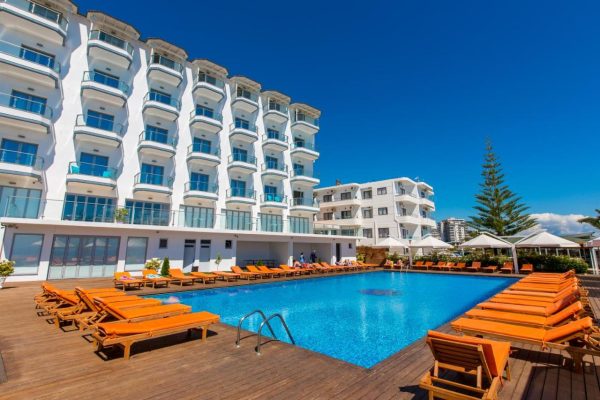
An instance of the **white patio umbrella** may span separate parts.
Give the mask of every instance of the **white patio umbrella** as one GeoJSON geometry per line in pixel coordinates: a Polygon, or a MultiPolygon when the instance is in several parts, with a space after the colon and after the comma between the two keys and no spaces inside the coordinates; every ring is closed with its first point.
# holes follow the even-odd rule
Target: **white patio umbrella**
{"type": "Polygon", "coordinates": [[[585,246],[589,248],[590,252],[592,265],[592,269],[594,274],[598,274],[599,272],[599,262],[598,258],[596,254],[596,248],[600,248],[600,237],[599,237],[586,242],[585,246]]]}
{"type": "Polygon", "coordinates": [[[552,234],[546,231],[539,231],[524,238],[515,243],[515,246],[519,248],[537,248],[539,253],[541,253],[541,248],[555,248],[558,255],[558,248],[575,248],[579,249],[580,245],[577,243],[552,234]]]}
{"type": "MultiPolygon", "coordinates": [[[[413,243],[410,243],[410,248],[414,248],[417,249],[421,248],[423,249],[427,248],[434,249],[448,249],[453,247],[453,246],[434,237],[430,235],[426,235],[426,236],[419,240],[413,243]]],[[[412,265],[412,253],[413,252],[409,251],[409,265],[412,265]]]]}
{"type": "Polygon", "coordinates": [[[474,238],[459,245],[460,248],[465,248],[500,249],[511,249],[511,252],[516,273],[520,272],[519,270],[515,245],[492,234],[485,232],[474,238]]]}
{"type": "Polygon", "coordinates": [[[380,241],[376,244],[371,247],[380,248],[388,248],[393,249],[391,248],[400,249],[404,249],[408,248],[408,246],[396,239],[392,237],[388,237],[380,241]]]}

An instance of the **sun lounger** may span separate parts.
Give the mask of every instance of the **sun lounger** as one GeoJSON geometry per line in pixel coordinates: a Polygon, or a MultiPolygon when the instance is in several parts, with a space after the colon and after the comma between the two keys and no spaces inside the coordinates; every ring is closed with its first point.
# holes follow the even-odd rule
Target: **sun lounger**
{"type": "Polygon", "coordinates": [[[545,316],[547,317],[554,314],[578,300],[572,296],[567,298],[543,305],[527,305],[492,302],[491,301],[480,303],[476,306],[482,309],[487,309],[499,311],[504,311],[545,316]]]}
{"type": "Polygon", "coordinates": [[[299,276],[303,274],[308,274],[311,273],[307,270],[306,270],[299,268],[291,268],[291,267],[287,265],[282,264],[278,267],[281,269],[292,274],[292,275],[296,275],[299,276]]]}
{"type": "Polygon", "coordinates": [[[210,283],[215,283],[218,276],[214,274],[210,273],[198,272],[191,272],[190,275],[194,277],[198,280],[201,280],[203,284],[210,283]]]}
{"type": "Polygon", "coordinates": [[[412,267],[414,269],[415,269],[419,270],[424,268],[424,261],[416,261],[412,267]]]}
{"type": "Polygon", "coordinates": [[[112,303],[101,300],[97,301],[98,306],[101,310],[102,316],[97,322],[106,322],[106,319],[109,319],[125,321],[139,321],[149,319],[160,318],[187,313],[191,312],[191,307],[183,304],[171,304],[142,307],[124,307],[118,303],[112,303]]]}
{"type": "Polygon", "coordinates": [[[514,266],[512,262],[504,262],[503,267],[499,269],[501,273],[505,273],[512,274],[514,271],[514,266]]]}
{"type": "Polygon", "coordinates": [[[116,345],[124,348],[124,358],[129,360],[131,352],[131,348],[134,343],[141,341],[188,331],[188,335],[194,329],[198,329],[202,330],[202,341],[205,341],[208,327],[213,324],[219,322],[219,316],[208,312],[199,312],[140,322],[128,323],[119,322],[117,323],[104,323],[98,324],[96,332],[92,335],[95,345],[96,351],[101,351],[103,348],[116,345]]]}
{"type": "Polygon", "coordinates": [[[278,273],[283,276],[291,276],[295,275],[295,272],[293,271],[285,270],[281,268],[275,267],[269,268],[265,266],[262,266],[258,269],[265,270],[274,271],[278,273]]]}
{"type": "MultiPolygon", "coordinates": [[[[73,293],[77,301],[72,305],[73,299],[69,298],[68,302],[69,306],[48,309],[49,314],[53,316],[55,326],[60,329],[65,322],[72,322],[94,315],[96,311],[93,304],[89,304],[86,300],[82,298],[82,289],[77,287],[73,293]]],[[[102,292],[94,291],[92,292],[102,296],[126,297],[123,292],[117,291],[113,288],[112,291],[102,292]]]]}
{"type": "Polygon", "coordinates": [[[469,337],[459,337],[429,330],[426,341],[430,348],[435,359],[433,368],[422,377],[419,386],[429,392],[429,398],[458,399],[484,399],[488,400],[497,399],[497,393],[501,386],[503,375],[506,371],[506,379],[510,381],[510,372],[508,364],[511,342],[501,342],[469,337]],[[443,378],[440,375],[441,370],[448,370],[463,375],[475,376],[475,384],[471,385],[461,380],[443,378]]]}
{"type": "Polygon", "coordinates": [[[259,274],[263,277],[272,278],[275,276],[279,276],[280,275],[276,272],[268,270],[266,271],[261,270],[257,267],[254,265],[246,265],[246,269],[250,272],[254,273],[259,274]]]}
{"type": "Polygon", "coordinates": [[[446,262],[442,261],[438,261],[437,264],[431,266],[430,269],[433,270],[441,270],[443,269],[441,268],[446,266],[446,262]]]}
{"type": "Polygon", "coordinates": [[[341,272],[350,269],[346,266],[340,265],[331,265],[325,262],[321,262],[321,265],[326,268],[329,268],[337,272],[341,272]]]}
{"type": "Polygon", "coordinates": [[[447,262],[446,265],[441,268],[441,270],[446,271],[450,271],[455,265],[455,263],[453,262],[447,262]]]}
{"type": "Polygon", "coordinates": [[[182,286],[187,283],[193,285],[196,280],[200,280],[200,279],[193,276],[186,276],[181,269],[177,268],[170,268],[169,271],[169,279],[170,277],[172,283],[177,283],[177,282],[182,286]]]}
{"type": "Polygon", "coordinates": [[[244,271],[238,266],[232,266],[231,269],[232,272],[238,274],[242,277],[244,277],[248,280],[252,279],[256,279],[259,277],[263,278],[262,277],[263,275],[253,272],[248,272],[244,271]]]}
{"type": "Polygon", "coordinates": [[[487,266],[482,268],[482,272],[491,273],[493,273],[497,271],[498,270],[498,266],[494,265],[489,265],[487,266]]]}
{"type": "Polygon", "coordinates": [[[241,278],[242,277],[238,274],[232,272],[220,271],[212,271],[212,273],[220,278],[224,281],[236,281],[236,280],[241,278]]]}
{"type": "Polygon", "coordinates": [[[161,286],[168,287],[171,280],[170,278],[159,276],[156,271],[149,269],[145,269],[142,271],[143,279],[146,285],[151,285],[152,288],[156,288],[157,286],[161,286]]]}
{"type": "Polygon", "coordinates": [[[427,270],[433,266],[433,262],[431,261],[426,261],[424,265],[424,269],[427,270]]]}
{"type": "Polygon", "coordinates": [[[466,271],[471,272],[479,272],[481,269],[481,262],[475,261],[473,261],[470,267],[466,267],[466,271]]]}
{"type": "Polygon", "coordinates": [[[464,271],[466,268],[466,263],[462,262],[458,262],[455,266],[450,269],[453,271],[464,271]]]}
{"type": "Polygon", "coordinates": [[[533,265],[531,264],[525,264],[520,267],[519,272],[523,274],[528,274],[533,273],[533,265]]]}
{"type": "Polygon", "coordinates": [[[114,280],[113,280],[115,288],[121,287],[124,291],[128,288],[134,287],[139,289],[144,286],[146,282],[142,279],[133,278],[129,272],[115,272],[114,275],[114,280]]]}
{"type": "Polygon", "coordinates": [[[585,315],[583,304],[580,302],[575,302],[554,314],[547,316],[539,316],[527,314],[508,312],[490,310],[474,309],[470,310],[465,313],[466,317],[501,322],[514,324],[549,328],[564,324],[580,316],[585,315]]]}
{"type": "Polygon", "coordinates": [[[267,267],[263,265],[264,266],[256,266],[256,267],[259,271],[264,273],[267,274],[271,274],[271,277],[278,277],[283,276],[286,274],[282,271],[277,271],[276,269],[272,269],[267,267]]]}

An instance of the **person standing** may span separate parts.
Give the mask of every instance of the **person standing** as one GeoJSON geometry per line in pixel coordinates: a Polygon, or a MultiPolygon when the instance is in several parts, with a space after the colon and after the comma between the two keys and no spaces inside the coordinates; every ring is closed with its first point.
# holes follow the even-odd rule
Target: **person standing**
{"type": "Polygon", "coordinates": [[[299,261],[301,264],[305,264],[306,260],[305,262],[305,257],[302,251],[300,254],[299,261]]]}
{"type": "Polygon", "coordinates": [[[314,250],[312,250],[310,257],[311,263],[315,263],[317,262],[317,258],[316,251],[314,250]]]}

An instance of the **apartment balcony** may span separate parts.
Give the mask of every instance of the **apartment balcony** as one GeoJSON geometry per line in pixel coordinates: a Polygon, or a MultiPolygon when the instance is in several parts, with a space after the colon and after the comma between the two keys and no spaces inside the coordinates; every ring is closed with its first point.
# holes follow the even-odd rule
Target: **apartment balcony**
{"type": "Polygon", "coordinates": [[[186,182],[184,188],[184,199],[198,199],[214,201],[218,200],[218,185],[207,185],[203,183],[191,181],[192,182],[186,182]]]}
{"type": "Polygon", "coordinates": [[[88,50],[88,56],[95,59],[102,60],[113,65],[127,69],[129,69],[133,59],[133,54],[134,50],[132,45],[128,42],[99,30],[93,30],[90,34],[87,46],[88,50]]]}
{"type": "Polygon", "coordinates": [[[70,162],[68,168],[66,178],[66,182],[69,187],[75,187],[84,190],[106,189],[113,190],[116,188],[116,177],[117,173],[116,169],[101,165],[78,162],[70,162]]]}
{"type": "Polygon", "coordinates": [[[305,187],[313,187],[319,184],[320,180],[312,175],[314,174],[304,171],[292,171],[292,175],[290,179],[290,183],[305,187]]]}
{"type": "Polygon", "coordinates": [[[263,149],[280,152],[287,150],[288,146],[288,137],[280,133],[276,135],[272,134],[263,135],[263,141],[262,143],[263,149]]]}
{"type": "Polygon", "coordinates": [[[27,0],[0,0],[0,24],[6,27],[13,28],[27,32],[39,38],[43,38],[51,42],[62,46],[67,35],[68,23],[67,19],[61,13],[27,0]]]}
{"type": "Polygon", "coordinates": [[[302,211],[306,212],[315,213],[319,212],[319,204],[316,199],[311,198],[293,198],[290,203],[290,211],[302,211]]]}
{"type": "Polygon", "coordinates": [[[74,131],[74,138],[77,140],[101,145],[109,147],[116,148],[121,145],[124,132],[123,125],[114,123],[112,120],[107,120],[93,116],[86,116],[81,114],[77,116],[74,131]]]}
{"type": "Polygon", "coordinates": [[[224,81],[214,77],[202,72],[201,72],[194,78],[193,95],[196,96],[203,97],[215,102],[220,102],[225,96],[225,85],[224,81]]]}
{"type": "Polygon", "coordinates": [[[265,194],[260,196],[260,206],[262,210],[266,211],[273,210],[277,210],[284,209],[288,207],[288,197],[280,194],[265,194]]]}
{"type": "Polygon", "coordinates": [[[281,124],[285,123],[288,119],[288,107],[283,104],[271,102],[265,105],[263,109],[263,117],[268,120],[276,124],[281,124]]]}
{"type": "Polygon", "coordinates": [[[103,74],[92,71],[88,71],[84,73],[81,85],[81,93],[84,98],[97,100],[103,102],[119,107],[123,107],[127,101],[129,93],[129,86],[121,81],[103,74]]]}
{"type": "Polygon", "coordinates": [[[259,137],[257,131],[257,127],[252,124],[248,124],[232,123],[230,126],[230,132],[229,134],[230,140],[237,140],[242,141],[248,143],[253,143],[257,141],[259,137]]]}
{"type": "Polygon", "coordinates": [[[156,93],[151,92],[146,94],[143,100],[143,112],[148,115],[160,118],[169,121],[174,121],[179,117],[180,107],[180,103],[178,100],[156,93]]]}
{"type": "Polygon", "coordinates": [[[281,165],[277,164],[277,165],[270,163],[262,164],[261,171],[261,177],[271,179],[278,181],[288,178],[288,167],[285,165],[281,165]]]}
{"type": "Polygon", "coordinates": [[[435,210],[435,204],[433,200],[433,197],[421,197],[420,200],[420,204],[424,206],[426,206],[432,209],[433,210],[435,210]]]}
{"type": "Polygon", "coordinates": [[[251,189],[252,190],[226,189],[226,203],[233,205],[252,205],[256,204],[256,191],[251,189]]]}
{"type": "Polygon", "coordinates": [[[175,87],[179,87],[179,86],[183,80],[184,66],[181,64],[158,54],[153,54],[150,59],[147,72],[148,79],[162,82],[175,87]]]}
{"type": "Polygon", "coordinates": [[[45,104],[20,97],[19,96],[6,93],[0,93],[0,124],[4,124],[27,131],[46,134],[52,129],[52,120],[53,112],[52,108],[45,104]]]}
{"type": "Polygon", "coordinates": [[[395,201],[406,203],[417,204],[419,203],[419,198],[416,196],[412,194],[406,193],[396,193],[395,196],[395,201]]]}
{"type": "Polygon", "coordinates": [[[19,186],[24,187],[36,182],[41,182],[43,177],[43,170],[44,162],[43,158],[34,154],[10,150],[0,149],[0,176],[8,178],[19,186]]]}
{"type": "Polygon", "coordinates": [[[412,225],[418,225],[422,222],[418,216],[408,215],[399,215],[395,217],[396,222],[398,223],[412,225]]]}
{"type": "Polygon", "coordinates": [[[204,165],[210,167],[214,167],[220,164],[221,160],[221,154],[219,148],[206,148],[199,144],[193,144],[188,146],[187,157],[188,162],[200,165],[204,165]]]}
{"type": "Polygon", "coordinates": [[[311,161],[314,161],[318,159],[320,155],[320,153],[316,151],[314,145],[309,143],[304,143],[296,142],[292,144],[292,148],[290,152],[291,156],[300,158],[311,161]]]}
{"type": "Polygon", "coordinates": [[[222,114],[202,108],[197,108],[190,113],[190,121],[189,123],[191,128],[215,134],[221,131],[223,127],[222,122],[222,114]]]}
{"type": "Polygon", "coordinates": [[[145,173],[139,173],[135,175],[134,180],[133,192],[137,194],[156,195],[167,197],[172,194],[173,186],[173,178],[168,178],[161,175],[145,173]]]}
{"type": "Polygon", "coordinates": [[[302,114],[293,115],[292,122],[291,126],[293,130],[304,133],[309,135],[313,135],[319,131],[319,118],[314,118],[310,116],[302,114]]]}
{"type": "Polygon", "coordinates": [[[321,201],[321,205],[325,207],[334,207],[355,206],[359,206],[361,205],[361,201],[356,196],[352,196],[349,198],[345,198],[343,199],[340,197],[333,198],[332,201],[327,202],[323,201],[321,201]]]}
{"type": "Polygon", "coordinates": [[[231,104],[232,108],[241,112],[251,114],[258,110],[258,94],[244,90],[240,90],[239,92],[233,93],[233,98],[231,104]]]}
{"type": "Polygon", "coordinates": [[[252,156],[243,156],[235,154],[229,156],[228,161],[228,172],[235,174],[251,174],[257,171],[257,164],[256,157],[252,156]]]}
{"type": "Polygon", "coordinates": [[[437,227],[437,225],[436,221],[431,218],[427,217],[421,217],[420,221],[422,226],[423,225],[433,227],[437,227]]]}
{"type": "Polygon", "coordinates": [[[142,154],[167,158],[173,157],[176,153],[177,140],[174,138],[163,134],[152,132],[144,131],[139,135],[138,146],[138,152],[142,154]]]}
{"type": "Polygon", "coordinates": [[[19,79],[23,79],[36,84],[47,87],[58,87],[58,83],[60,79],[60,74],[61,68],[60,63],[56,62],[53,56],[46,54],[5,41],[0,40],[0,72],[2,75],[15,77],[19,79]]]}

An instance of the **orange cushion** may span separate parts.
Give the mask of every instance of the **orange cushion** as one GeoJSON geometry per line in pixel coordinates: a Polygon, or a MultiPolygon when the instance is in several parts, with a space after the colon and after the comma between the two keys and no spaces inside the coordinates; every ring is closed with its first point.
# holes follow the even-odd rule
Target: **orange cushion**
{"type": "Polygon", "coordinates": [[[451,323],[451,325],[455,330],[460,331],[466,330],[484,334],[488,334],[509,337],[515,340],[523,339],[535,341],[543,342],[547,331],[542,328],[537,328],[521,326],[505,323],[467,318],[459,318],[451,323]]]}
{"type": "Polygon", "coordinates": [[[543,325],[546,323],[547,318],[543,316],[534,315],[492,310],[473,309],[466,312],[465,315],[476,318],[492,319],[501,321],[532,324],[543,325]]]}
{"type": "Polygon", "coordinates": [[[179,304],[172,304],[156,306],[133,308],[125,308],[119,305],[119,303],[111,303],[106,306],[119,315],[124,319],[130,319],[163,314],[167,313],[180,311],[185,312],[191,312],[191,307],[185,305],[179,304]]]}
{"type": "Polygon", "coordinates": [[[168,329],[175,329],[179,327],[186,327],[195,324],[215,323],[219,322],[219,315],[203,311],[204,312],[198,312],[170,317],[138,322],[120,322],[102,323],[98,324],[98,329],[109,335],[115,336],[118,335],[129,335],[145,333],[157,332],[168,329]]]}
{"type": "Polygon", "coordinates": [[[544,342],[550,342],[558,340],[576,333],[581,331],[590,329],[593,325],[592,317],[586,317],[579,320],[574,321],[564,325],[551,329],[547,331],[544,337],[544,342]]]}

